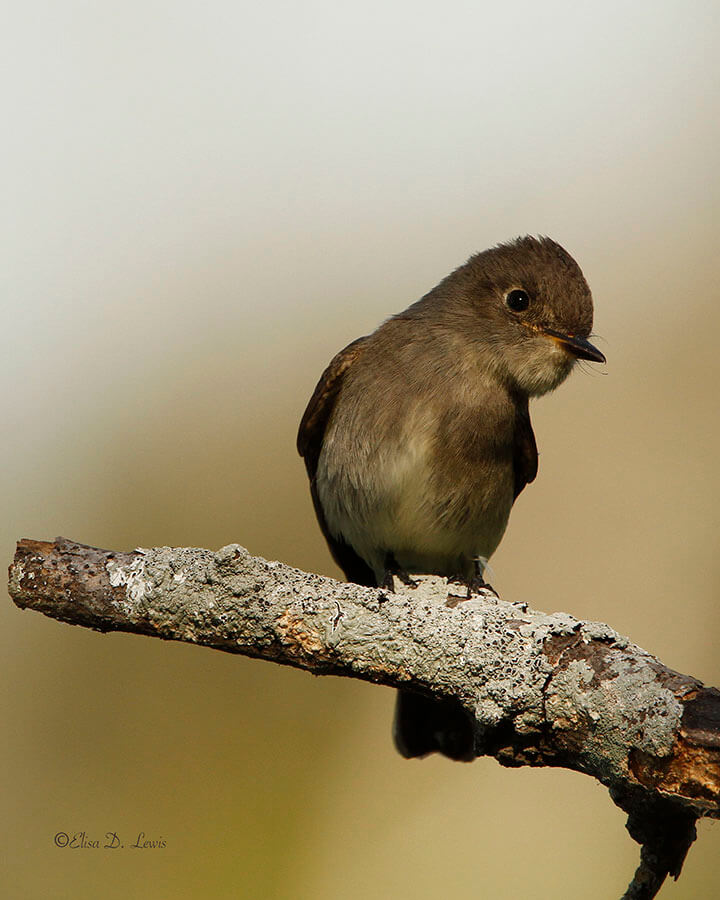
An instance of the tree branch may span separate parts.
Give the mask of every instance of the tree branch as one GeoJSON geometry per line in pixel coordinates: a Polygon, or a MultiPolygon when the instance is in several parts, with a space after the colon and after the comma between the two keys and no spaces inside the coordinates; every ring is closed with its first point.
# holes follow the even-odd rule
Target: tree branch
{"type": "Polygon", "coordinates": [[[720,692],[672,670],[604,624],[580,621],[565,613],[546,614],[487,595],[459,602],[443,578],[422,578],[418,588],[395,593],[347,584],[255,557],[236,544],[218,550],[163,548],[125,552],[104,551],[59,538],[54,543],[20,540],[10,572],[10,593],[18,607],[34,609],[62,621],[104,631],[125,631],[192,643],[303,668],[318,674],[349,676],[459,701],[476,724],[476,754],[494,756],[502,765],[560,766],[592,775],[608,787],[615,803],[628,813],[628,831],[642,845],[641,864],[624,898],[654,898],[667,874],[678,877],[700,816],[720,817],[720,692]]]}

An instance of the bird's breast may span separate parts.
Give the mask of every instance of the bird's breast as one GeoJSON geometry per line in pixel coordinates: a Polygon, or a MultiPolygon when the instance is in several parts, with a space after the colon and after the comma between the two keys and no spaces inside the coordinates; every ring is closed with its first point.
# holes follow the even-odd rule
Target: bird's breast
{"type": "Polygon", "coordinates": [[[504,533],[513,499],[512,441],[498,416],[494,428],[487,428],[487,412],[464,404],[434,403],[426,401],[407,404],[388,419],[368,409],[358,417],[339,414],[329,425],[319,462],[316,483],[319,499],[331,534],[344,540],[379,574],[383,570],[386,552],[392,551],[398,563],[408,571],[453,575],[464,573],[473,558],[491,556],[504,533]],[[368,427],[356,428],[353,419],[361,419],[368,427]]]}

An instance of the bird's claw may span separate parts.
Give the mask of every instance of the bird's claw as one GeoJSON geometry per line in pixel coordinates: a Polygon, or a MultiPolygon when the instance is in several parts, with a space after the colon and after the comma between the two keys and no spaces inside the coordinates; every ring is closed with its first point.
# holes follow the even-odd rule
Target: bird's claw
{"type": "Polygon", "coordinates": [[[475,596],[480,596],[490,594],[499,600],[499,595],[492,586],[487,583],[480,575],[474,575],[471,579],[455,578],[447,580],[449,585],[458,585],[464,587],[464,594],[457,593],[451,589],[448,594],[448,600],[453,599],[453,603],[448,602],[448,605],[455,606],[458,602],[471,599],[475,596]]]}
{"type": "Polygon", "coordinates": [[[411,588],[416,588],[418,584],[397,562],[393,554],[388,552],[385,559],[385,569],[382,581],[380,586],[385,589],[394,593],[395,591],[394,576],[406,587],[411,588]]]}
{"type": "Polygon", "coordinates": [[[389,569],[385,571],[381,585],[381,587],[393,593],[395,592],[395,587],[394,578],[397,578],[405,587],[414,588],[418,587],[418,582],[412,578],[407,572],[398,568],[391,570],[389,569]]]}

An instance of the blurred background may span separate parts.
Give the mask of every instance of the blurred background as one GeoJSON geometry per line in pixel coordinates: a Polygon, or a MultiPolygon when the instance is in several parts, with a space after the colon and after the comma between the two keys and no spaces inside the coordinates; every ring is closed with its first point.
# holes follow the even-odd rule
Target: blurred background
{"type": "MultiPolygon", "coordinates": [[[[255,554],[337,576],[314,519],[303,466],[294,448],[296,425],[321,371],[336,351],[418,297],[475,251],[523,233],[548,233],[577,257],[595,294],[597,340],[609,364],[581,372],[533,407],[541,475],[517,502],[491,578],[504,598],[611,623],[672,667],[720,683],[718,384],[719,34],[717,3],[657,2],[329,2],[28,2],[6,8],[3,18],[2,265],[2,555],[9,564],[16,538],[66,536],[101,547],[244,544],[255,554]]],[[[602,785],[566,771],[503,770],[494,762],[402,761],[390,745],[392,690],[135,636],[97,634],[17,610],[7,598],[2,606],[2,823],[0,873],[7,898],[293,898],[609,898],[622,894],[639,854],[602,785]],[[60,850],[52,844],[56,831],[166,840],[164,850],[60,850]]],[[[716,898],[720,890],[720,825],[703,821],[681,879],[661,892],[667,898],[716,898]]]]}

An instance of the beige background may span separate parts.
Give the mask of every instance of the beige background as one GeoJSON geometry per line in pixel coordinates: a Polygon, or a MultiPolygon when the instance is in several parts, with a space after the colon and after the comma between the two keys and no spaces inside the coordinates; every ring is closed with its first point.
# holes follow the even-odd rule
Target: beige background
{"type": "MultiPolygon", "coordinates": [[[[16,4],[3,15],[2,266],[2,554],[8,562],[16,537],[67,537],[106,547],[244,544],[254,553],[326,573],[336,574],[313,518],[303,467],[294,450],[295,427],[317,377],[334,352],[422,294],[472,252],[524,232],[550,234],[578,258],[595,293],[598,342],[609,358],[606,369],[581,372],[533,409],[541,455],[539,479],[520,498],[493,566],[493,582],[506,598],[610,622],[675,668],[719,684],[718,344],[718,7],[712,2],[567,3],[387,2],[70,2],[16,4]]],[[[2,603],[2,719],[0,876],[11,898],[472,898],[619,897],[638,855],[604,789],[586,777],[561,771],[503,770],[495,763],[403,762],[390,747],[391,691],[139,637],[95,634],[21,612],[2,603]],[[59,850],[52,841],[59,830],[165,839],[164,851],[59,850]]],[[[704,821],[680,883],[666,887],[662,898],[715,898],[720,892],[720,826],[704,821]]]]}

